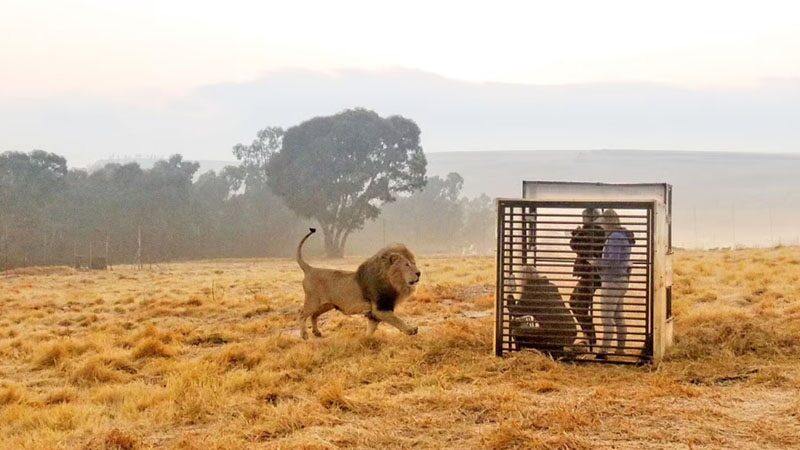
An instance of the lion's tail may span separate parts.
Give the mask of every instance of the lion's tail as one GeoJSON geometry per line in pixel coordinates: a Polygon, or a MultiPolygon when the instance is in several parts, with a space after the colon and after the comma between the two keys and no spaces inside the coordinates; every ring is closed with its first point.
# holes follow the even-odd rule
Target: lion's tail
{"type": "Polygon", "coordinates": [[[303,260],[302,255],[302,247],[305,242],[310,236],[316,232],[316,228],[309,228],[309,232],[300,242],[297,248],[297,252],[296,259],[298,264],[304,272],[306,272],[311,269],[311,266],[303,260]]]}

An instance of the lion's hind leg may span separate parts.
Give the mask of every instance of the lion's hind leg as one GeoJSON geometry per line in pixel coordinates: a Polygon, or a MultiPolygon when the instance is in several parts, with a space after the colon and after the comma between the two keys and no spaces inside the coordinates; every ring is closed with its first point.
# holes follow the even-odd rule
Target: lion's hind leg
{"type": "Polygon", "coordinates": [[[299,324],[300,334],[302,339],[307,340],[308,338],[308,334],[306,328],[306,321],[309,316],[308,313],[307,315],[304,307],[300,312],[299,317],[299,324]]]}
{"type": "Polygon", "coordinates": [[[311,315],[312,333],[317,337],[322,337],[322,335],[318,328],[318,318],[323,314],[329,311],[334,308],[334,304],[329,303],[324,304],[314,312],[311,315]]]}
{"type": "MultiPolygon", "coordinates": [[[[312,323],[315,329],[316,329],[316,318],[312,316],[319,308],[319,301],[313,296],[306,292],[304,304],[299,314],[299,322],[300,334],[303,340],[308,339],[308,336],[306,324],[306,320],[310,317],[312,317],[312,323]]],[[[316,333],[320,332],[316,330],[316,333]]]]}

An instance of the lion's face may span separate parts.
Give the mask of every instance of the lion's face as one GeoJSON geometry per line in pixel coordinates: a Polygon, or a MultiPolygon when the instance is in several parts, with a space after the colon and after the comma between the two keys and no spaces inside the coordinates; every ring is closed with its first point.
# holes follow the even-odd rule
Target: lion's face
{"type": "Polygon", "coordinates": [[[396,287],[402,290],[414,290],[419,282],[421,274],[414,261],[407,258],[403,255],[399,253],[392,253],[388,255],[388,259],[390,266],[388,272],[389,278],[396,287]]]}

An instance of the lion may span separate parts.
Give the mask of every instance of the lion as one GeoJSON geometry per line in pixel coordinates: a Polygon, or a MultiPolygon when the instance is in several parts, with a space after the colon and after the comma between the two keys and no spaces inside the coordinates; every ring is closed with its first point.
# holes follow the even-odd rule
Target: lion
{"type": "Polygon", "coordinates": [[[395,307],[413,294],[422,275],[417,267],[413,253],[404,244],[393,244],[382,249],[361,264],[355,272],[312,267],[302,259],[302,246],[309,237],[317,231],[311,227],[309,233],[298,243],[296,261],[304,273],[303,286],[305,301],[300,313],[299,322],[302,339],[307,339],[306,321],[310,316],[313,334],[317,337],[323,336],[318,327],[318,318],[331,309],[335,309],[347,315],[364,314],[368,320],[368,335],[372,335],[380,322],[385,322],[397,328],[408,335],[415,335],[419,328],[410,326],[394,314],[395,307]]]}
{"type": "Polygon", "coordinates": [[[511,334],[519,348],[533,348],[547,354],[560,355],[572,349],[573,344],[577,336],[577,327],[571,311],[566,307],[556,286],[532,266],[521,267],[519,280],[514,282],[518,295],[518,300],[512,296],[507,297],[508,309],[511,315],[511,334]]]}

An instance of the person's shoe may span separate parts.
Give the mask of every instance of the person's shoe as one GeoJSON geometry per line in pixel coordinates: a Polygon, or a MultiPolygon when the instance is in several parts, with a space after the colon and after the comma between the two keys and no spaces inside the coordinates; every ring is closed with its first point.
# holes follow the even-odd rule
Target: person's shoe
{"type": "Polygon", "coordinates": [[[606,361],[607,359],[607,357],[605,353],[599,353],[601,354],[597,354],[595,360],[598,361],[606,361]]]}

